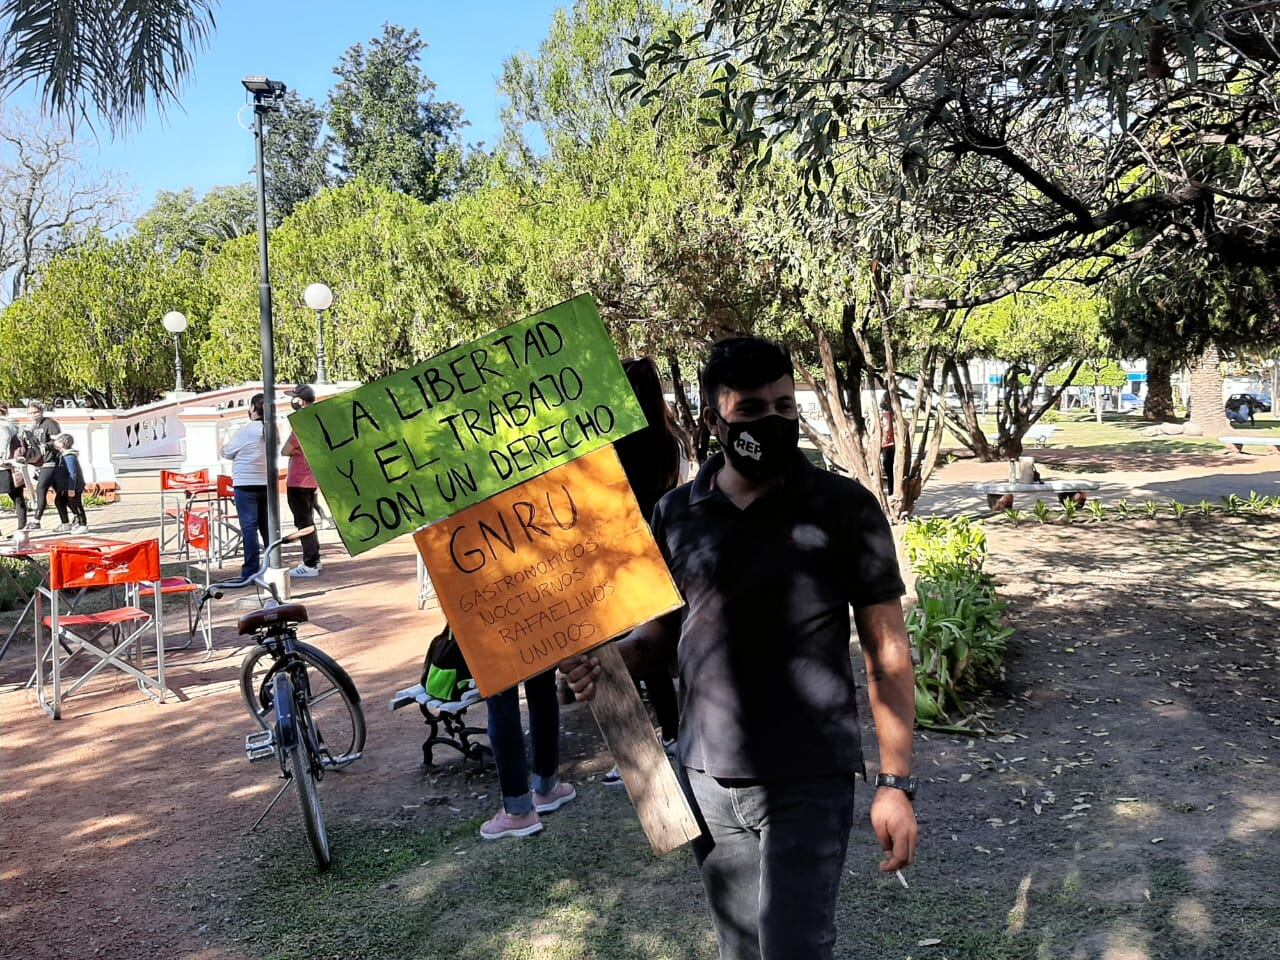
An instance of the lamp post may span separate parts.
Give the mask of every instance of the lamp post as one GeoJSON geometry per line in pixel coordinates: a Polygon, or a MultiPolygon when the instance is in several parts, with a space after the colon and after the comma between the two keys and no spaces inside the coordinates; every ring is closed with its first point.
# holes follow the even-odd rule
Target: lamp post
{"type": "MultiPolygon", "coordinates": [[[[278,441],[276,419],[272,295],[269,272],[264,157],[264,116],[278,110],[287,89],[284,83],[261,76],[250,76],[241,82],[253,99],[258,232],[259,236],[259,273],[260,332],[264,405],[263,415],[267,485],[267,540],[272,543],[280,537],[280,520],[277,461],[278,441]]],[[[289,582],[281,564],[280,551],[276,548],[268,553],[267,579],[275,584],[283,597],[288,597],[289,582]]]]}
{"type": "Polygon", "coordinates": [[[304,291],[304,300],[307,306],[316,312],[317,320],[317,345],[316,384],[323,385],[327,383],[326,374],[326,364],[324,312],[331,307],[333,300],[333,293],[325,283],[317,282],[307,286],[304,291]]]}
{"type": "Polygon", "coordinates": [[[175,361],[176,379],[175,392],[180,393],[184,390],[182,363],[180,353],[180,334],[184,332],[188,325],[188,319],[184,314],[178,311],[170,311],[163,316],[162,323],[165,329],[172,335],[175,361]]]}

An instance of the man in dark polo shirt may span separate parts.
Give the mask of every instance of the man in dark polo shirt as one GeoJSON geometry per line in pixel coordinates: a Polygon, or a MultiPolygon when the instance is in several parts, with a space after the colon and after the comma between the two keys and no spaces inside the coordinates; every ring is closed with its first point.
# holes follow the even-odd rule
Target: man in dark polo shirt
{"type": "MultiPolygon", "coordinates": [[[[724,452],[706,461],[694,481],[665,495],[654,512],[653,531],[687,603],[682,611],[633,631],[618,646],[633,674],[678,659],[681,703],[679,755],[687,791],[704,830],[695,850],[724,960],[817,960],[833,956],[835,905],[853,819],[854,774],[863,770],[849,642],[851,606],[867,665],[871,706],[879,743],[880,773],[871,810],[872,826],[887,856],[880,870],[896,871],[913,860],[917,834],[911,774],[914,678],[900,600],[903,590],[890,528],[874,497],[853,481],[813,467],[798,451],[798,418],[792,362],[776,345],[749,337],[716,343],[702,374],[705,415],[724,452]]],[[[589,655],[561,666],[580,699],[592,697],[599,666],[589,655]]]]}

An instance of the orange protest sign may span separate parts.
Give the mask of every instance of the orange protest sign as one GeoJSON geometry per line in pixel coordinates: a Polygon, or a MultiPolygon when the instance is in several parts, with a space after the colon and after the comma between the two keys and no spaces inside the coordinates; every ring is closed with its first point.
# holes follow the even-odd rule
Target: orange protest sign
{"type": "Polygon", "coordinates": [[[483,696],[490,696],[553,667],[563,659],[585,652],[653,618],[681,607],[683,602],[643,517],[613,448],[605,447],[459,512],[414,534],[443,608],[483,696]]]}

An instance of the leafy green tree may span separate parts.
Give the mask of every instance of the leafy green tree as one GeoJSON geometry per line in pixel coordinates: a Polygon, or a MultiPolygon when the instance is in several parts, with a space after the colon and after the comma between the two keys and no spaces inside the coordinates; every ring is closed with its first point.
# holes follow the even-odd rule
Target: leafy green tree
{"type": "Polygon", "coordinates": [[[953,361],[946,368],[948,379],[961,403],[959,414],[947,414],[958,437],[983,460],[1004,459],[1020,456],[1024,434],[1058,401],[1086,358],[1099,347],[1101,300],[1080,285],[1061,281],[1040,285],[969,312],[961,327],[953,361]],[[968,361],[978,356],[1007,362],[996,412],[997,434],[994,445],[987,438],[976,415],[973,386],[968,371],[968,361]]]}
{"type": "Polygon", "coordinates": [[[35,86],[44,110],[72,121],[86,117],[95,109],[115,129],[140,120],[149,105],[161,108],[176,98],[183,83],[193,70],[195,56],[204,46],[214,26],[211,0],[83,0],[75,3],[9,2],[0,7],[0,76],[5,94],[28,84],[35,86]]]}
{"type": "MultiPolygon", "coordinates": [[[[636,39],[621,68],[638,96],[656,92],[673,77],[711,63],[717,71],[706,88],[725,138],[763,158],[785,152],[802,168],[805,195],[843,209],[864,208],[868,223],[930,218],[959,239],[976,234],[983,258],[961,286],[942,296],[911,296],[913,307],[940,310],[986,303],[1072,264],[1089,263],[1101,271],[1146,254],[1148,246],[1185,250],[1226,265],[1263,266],[1280,261],[1280,139],[1275,136],[1280,94],[1280,7],[1237,0],[1171,0],[1153,5],[1130,0],[973,6],[938,0],[829,0],[781,5],[771,0],[712,0],[696,28],[636,39]],[[867,153],[895,159],[890,175],[870,186],[858,176],[867,153]],[[1137,229],[1149,237],[1142,245],[1130,242],[1137,229]]],[[[904,276],[914,273],[914,261],[902,257],[894,268],[904,276]]]]}
{"type": "Polygon", "coordinates": [[[361,44],[352,45],[343,55],[334,72],[339,79],[329,96],[328,118],[340,173],[347,179],[359,178],[429,203],[448,193],[461,161],[459,136],[462,125],[461,110],[456,104],[434,99],[435,84],[424,73],[419,62],[426,45],[418,31],[387,23],[367,47],[361,44]]]}
{"type": "Polygon", "coordinates": [[[264,146],[266,175],[265,179],[269,220],[277,226],[300,203],[314,196],[330,182],[328,146],[323,134],[325,112],[311,98],[303,99],[293,90],[287,92],[279,109],[266,117],[267,134],[264,146]]]}
{"type": "MultiPolygon", "coordinates": [[[[279,380],[307,382],[314,378],[317,349],[316,314],[304,305],[302,293],[308,284],[322,280],[334,290],[334,304],[327,314],[327,355],[331,378],[370,380],[402,368],[460,338],[436,309],[438,253],[433,244],[431,209],[408,196],[357,180],[340,187],[328,189],[300,205],[269,237],[275,303],[276,367],[279,380]]],[[[210,336],[204,343],[195,368],[206,383],[229,383],[259,377],[257,270],[257,237],[247,236],[227,243],[209,265],[204,279],[211,301],[210,336]]]]}
{"type": "Polygon", "coordinates": [[[186,252],[196,254],[214,253],[226,241],[255,232],[257,228],[256,196],[252,184],[213,187],[204,197],[197,200],[194,189],[188,188],[178,191],[160,191],[153,206],[138,219],[134,226],[134,233],[144,242],[156,250],[172,254],[186,252]]]}
{"type": "Polygon", "coordinates": [[[190,370],[201,339],[207,336],[210,308],[198,259],[189,252],[169,256],[136,237],[110,241],[98,235],[55,259],[41,271],[37,285],[5,311],[0,328],[0,353],[6,360],[0,367],[0,397],[86,395],[99,407],[126,407],[149,402],[174,385],[172,340],[161,324],[162,315],[174,309],[186,314],[191,324],[180,340],[186,370],[190,370]]]}
{"type": "MultiPolygon", "coordinates": [[[[1190,418],[1208,434],[1227,430],[1222,401],[1221,357],[1280,345],[1280,270],[1275,267],[1229,267],[1174,250],[1147,257],[1139,268],[1113,280],[1107,287],[1108,306],[1103,320],[1106,333],[1124,354],[1147,356],[1158,378],[1173,367],[1192,366],[1190,418]]],[[[1151,419],[1162,419],[1172,415],[1172,404],[1152,411],[1151,419]]],[[[1149,368],[1149,399],[1153,390],[1159,399],[1164,390],[1153,386],[1149,368]]]]}

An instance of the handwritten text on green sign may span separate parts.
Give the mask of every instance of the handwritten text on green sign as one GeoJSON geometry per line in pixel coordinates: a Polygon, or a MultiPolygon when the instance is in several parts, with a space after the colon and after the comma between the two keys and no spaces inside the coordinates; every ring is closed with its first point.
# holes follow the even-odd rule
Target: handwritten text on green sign
{"type": "Polygon", "coordinates": [[[583,295],[405,370],[295,413],[290,419],[349,551],[355,555],[453,513],[604,446],[646,424],[592,299],[583,295]]]}

